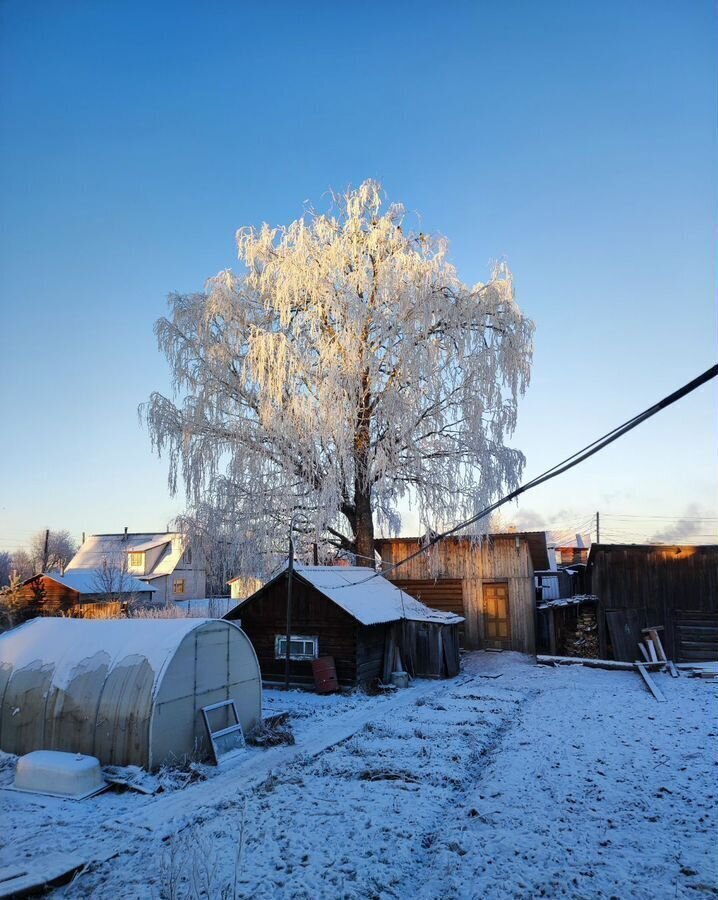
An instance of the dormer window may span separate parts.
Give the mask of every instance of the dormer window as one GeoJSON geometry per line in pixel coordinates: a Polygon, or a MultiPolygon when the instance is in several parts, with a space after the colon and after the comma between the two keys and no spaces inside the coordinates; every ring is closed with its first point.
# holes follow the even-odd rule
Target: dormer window
{"type": "Polygon", "coordinates": [[[145,556],[144,552],[129,552],[129,566],[134,569],[140,569],[144,570],[145,560],[145,556]]]}
{"type": "Polygon", "coordinates": [[[188,546],[185,550],[182,557],[181,561],[181,565],[188,567],[192,565],[192,549],[188,546]]]}

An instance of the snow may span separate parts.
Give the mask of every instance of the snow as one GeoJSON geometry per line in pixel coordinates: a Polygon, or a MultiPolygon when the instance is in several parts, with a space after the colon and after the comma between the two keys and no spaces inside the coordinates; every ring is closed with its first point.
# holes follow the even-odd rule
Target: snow
{"type": "Polygon", "coordinates": [[[152,539],[143,543],[133,543],[127,548],[127,552],[145,552],[165,545],[171,543],[172,539],[171,535],[166,534],[160,539],[152,539]]]}
{"type": "Polygon", "coordinates": [[[387,204],[381,185],[369,179],[343,196],[332,194],[326,213],[307,208],[303,216],[284,227],[239,228],[236,236],[241,272],[223,271],[208,280],[203,291],[170,296],[170,315],[157,321],[155,335],[171,369],[172,390],[167,396],[155,391],[143,409],[154,451],[169,460],[169,486],[174,494],[183,481],[193,521],[210,535],[224,536],[229,522],[240,570],[263,574],[286,541],[293,509],[301,521],[294,533],[300,557],[309,558],[315,541],[326,551],[351,543],[368,493],[376,527],[396,534],[408,501],[425,529],[467,518],[520,481],[524,455],[506,444],[516,427],[519,400],[530,380],[533,326],[516,303],[513,279],[505,261],[495,264],[486,283],[465,284],[449,259],[447,239],[422,230],[417,234],[401,204],[387,204]]]}
{"type": "Polygon", "coordinates": [[[155,674],[155,688],[159,682],[159,676],[185,636],[208,620],[195,618],[141,619],[137,618],[112,620],[42,617],[31,620],[0,636],[0,668],[10,667],[15,670],[53,666],[52,685],[56,688],[64,688],[77,676],[79,663],[88,670],[108,666],[106,677],[116,668],[129,661],[133,663],[146,659],[155,674]]]}
{"type": "MultiPolygon", "coordinates": [[[[102,580],[101,569],[86,571],[66,571],[62,575],[58,572],[43,573],[45,578],[50,579],[84,595],[105,593],[107,589],[102,580]]],[[[121,581],[118,585],[122,593],[153,592],[157,589],[139,579],[123,574],[121,581]]]]}
{"type": "MultiPolygon", "coordinates": [[[[287,711],[297,739],[296,746],[247,751],[246,757],[202,783],[164,797],[109,793],[75,804],[1,791],[0,866],[42,856],[50,845],[89,853],[97,840],[118,857],[95,863],[53,894],[69,898],[193,897],[190,881],[199,895],[253,898],[491,898],[690,898],[714,893],[718,870],[714,844],[718,748],[714,683],[683,677],[655,676],[669,702],[657,705],[635,673],[573,667],[549,668],[514,653],[467,655],[463,675],[450,681],[418,681],[406,690],[373,697],[358,693],[322,697],[297,691],[265,693],[265,710],[287,711]]],[[[5,757],[6,784],[14,761],[5,757]]]]}
{"type": "Polygon", "coordinates": [[[223,597],[217,597],[215,598],[202,598],[180,601],[173,601],[172,606],[175,607],[185,615],[191,618],[221,618],[238,605],[239,601],[235,599],[223,597]]]}
{"type": "Polygon", "coordinates": [[[549,600],[543,601],[538,604],[538,609],[549,609],[577,605],[585,603],[591,603],[596,604],[598,601],[598,597],[590,594],[584,594],[580,595],[576,595],[566,598],[554,598],[549,600]]]}
{"type": "Polygon", "coordinates": [[[140,552],[167,544],[168,548],[162,554],[147,577],[156,577],[171,574],[180,562],[186,546],[186,537],[176,531],[159,533],[107,534],[89,535],[66,568],[65,574],[85,571],[93,573],[102,569],[103,561],[122,558],[126,553],[134,551],[140,552]]]}
{"type": "Polygon", "coordinates": [[[20,757],[17,764],[14,785],[15,789],[79,798],[102,789],[106,785],[101,774],[100,763],[95,757],[76,753],[42,750],[28,753],[20,757]]]}
{"type": "MultiPolygon", "coordinates": [[[[445,624],[457,624],[464,618],[456,614],[434,610],[402,591],[382,576],[367,567],[323,566],[305,566],[296,564],[294,571],[361,623],[367,625],[397,621],[402,619],[445,624]]],[[[279,577],[286,569],[286,563],[273,577],[279,577]]]]}

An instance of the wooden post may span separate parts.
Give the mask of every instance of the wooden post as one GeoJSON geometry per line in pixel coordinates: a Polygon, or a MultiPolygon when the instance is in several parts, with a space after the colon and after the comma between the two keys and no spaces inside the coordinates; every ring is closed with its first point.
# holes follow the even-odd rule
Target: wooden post
{"type": "Polygon", "coordinates": [[[46,529],[45,533],[43,554],[42,565],[41,570],[43,573],[47,571],[49,555],[49,536],[50,532],[49,529],[46,529]]]}
{"type": "Polygon", "coordinates": [[[551,655],[556,655],[557,650],[556,645],[555,616],[555,612],[553,608],[548,609],[549,617],[549,650],[551,655]]]}
{"type": "Polygon", "coordinates": [[[289,690],[290,682],[290,664],[291,626],[292,581],[293,583],[294,551],[292,533],[292,526],[290,523],[289,540],[289,552],[287,572],[287,613],[286,636],[285,659],[285,689],[289,690]]]}

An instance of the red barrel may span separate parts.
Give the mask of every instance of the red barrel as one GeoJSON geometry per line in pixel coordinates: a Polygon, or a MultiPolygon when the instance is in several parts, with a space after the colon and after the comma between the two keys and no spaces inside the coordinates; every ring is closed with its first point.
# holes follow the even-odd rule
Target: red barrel
{"type": "Polygon", "coordinates": [[[326,656],[312,661],[312,670],[317,693],[322,694],[330,693],[339,690],[334,658],[330,656],[326,656]]]}

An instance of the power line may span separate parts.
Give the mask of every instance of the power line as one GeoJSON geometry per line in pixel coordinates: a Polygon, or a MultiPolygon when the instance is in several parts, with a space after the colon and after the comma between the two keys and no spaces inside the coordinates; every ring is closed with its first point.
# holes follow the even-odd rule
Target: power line
{"type": "Polygon", "coordinates": [[[718,522],[718,517],[698,517],[681,515],[665,516],[656,515],[620,514],[615,514],[609,513],[605,516],[610,519],[630,519],[653,520],[682,521],[713,521],[718,522]]]}
{"type": "Polygon", "coordinates": [[[653,405],[568,457],[525,484],[520,486],[494,503],[486,507],[479,513],[454,527],[432,537],[416,551],[400,561],[379,572],[374,573],[362,581],[351,584],[336,585],[331,588],[338,589],[363,584],[377,577],[384,576],[426,552],[442,540],[472,525],[522,494],[570,470],[605,448],[647,420],[697,389],[718,375],[718,364],[715,364],[700,375],[653,405]]]}

